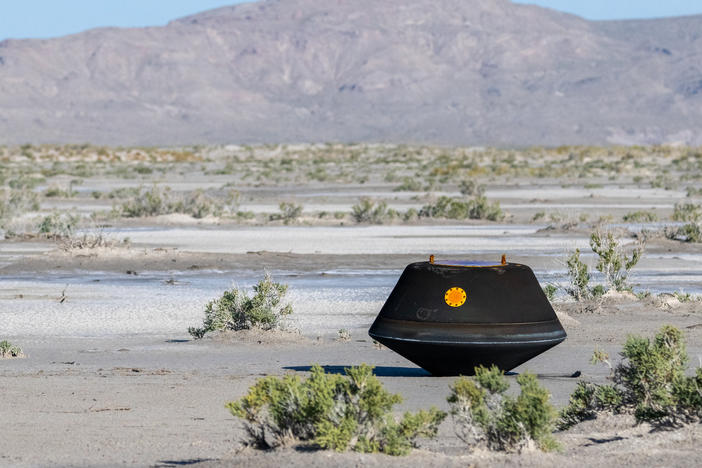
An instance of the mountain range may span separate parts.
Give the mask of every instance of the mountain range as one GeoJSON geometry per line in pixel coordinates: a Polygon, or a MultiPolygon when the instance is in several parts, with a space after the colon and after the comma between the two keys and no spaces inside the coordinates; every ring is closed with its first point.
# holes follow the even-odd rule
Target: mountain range
{"type": "Polygon", "coordinates": [[[95,29],[55,39],[8,39],[0,42],[0,144],[85,142],[114,145],[170,145],[231,143],[344,142],[380,142],[512,146],[578,144],[702,144],[702,16],[657,19],[598,22],[531,5],[514,4],[508,0],[267,0],[216,9],[172,21],[163,27],[95,29]]]}

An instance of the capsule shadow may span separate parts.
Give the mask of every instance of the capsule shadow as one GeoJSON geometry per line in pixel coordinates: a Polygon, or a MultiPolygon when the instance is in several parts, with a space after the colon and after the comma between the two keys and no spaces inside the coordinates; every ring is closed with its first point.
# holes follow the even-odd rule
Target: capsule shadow
{"type": "MultiPolygon", "coordinates": [[[[383,366],[376,366],[373,372],[375,376],[380,377],[431,377],[430,373],[418,367],[383,366]]],[[[353,365],[325,365],[320,367],[322,367],[326,373],[344,375],[346,374],[345,370],[353,365]]],[[[289,366],[283,367],[283,369],[296,371],[297,372],[309,372],[313,366],[305,365],[307,366],[289,366]]]]}

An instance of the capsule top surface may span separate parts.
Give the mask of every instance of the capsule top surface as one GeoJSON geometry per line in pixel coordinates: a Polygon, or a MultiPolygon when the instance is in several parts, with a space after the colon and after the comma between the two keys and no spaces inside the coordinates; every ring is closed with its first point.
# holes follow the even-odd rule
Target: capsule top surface
{"type": "Polygon", "coordinates": [[[435,260],[434,265],[443,266],[451,266],[474,267],[494,267],[503,266],[499,263],[486,261],[460,260],[435,260]]]}
{"type": "Polygon", "coordinates": [[[380,317],[388,319],[423,322],[505,324],[551,321],[556,319],[555,314],[532,271],[528,266],[514,263],[492,264],[484,262],[461,261],[449,264],[424,262],[413,263],[407,266],[380,313],[380,317]]]}

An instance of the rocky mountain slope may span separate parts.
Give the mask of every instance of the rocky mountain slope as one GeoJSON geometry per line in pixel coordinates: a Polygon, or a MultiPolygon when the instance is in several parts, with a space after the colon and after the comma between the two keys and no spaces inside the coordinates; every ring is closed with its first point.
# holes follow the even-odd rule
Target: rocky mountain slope
{"type": "Polygon", "coordinates": [[[7,40],[0,42],[0,143],[81,142],[127,145],[161,145],[238,142],[367,141],[484,145],[637,144],[677,143],[702,145],[702,16],[639,21],[594,22],[539,7],[514,4],[505,0],[269,0],[217,9],[174,21],[164,27],[98,29],[50,40],[7,40]]]}

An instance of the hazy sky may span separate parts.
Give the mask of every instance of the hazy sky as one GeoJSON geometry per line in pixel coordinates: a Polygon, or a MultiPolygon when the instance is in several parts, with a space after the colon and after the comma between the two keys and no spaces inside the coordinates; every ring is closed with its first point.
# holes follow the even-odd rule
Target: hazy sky
{"type": "MultiPolygon", "coordinates": [[[[155,25],[163,25],[172,19],[208,9],[242,2],[238,0],[0,0],[0,38],[51,37],[73,33],[100,26],[118,26],[125,27],[155,25]]],[[[696,14],[702,14],[702,0],[517,0],[523,3],[532,3],[574,13],[590,19],[642,18],[696,14]]]]}

